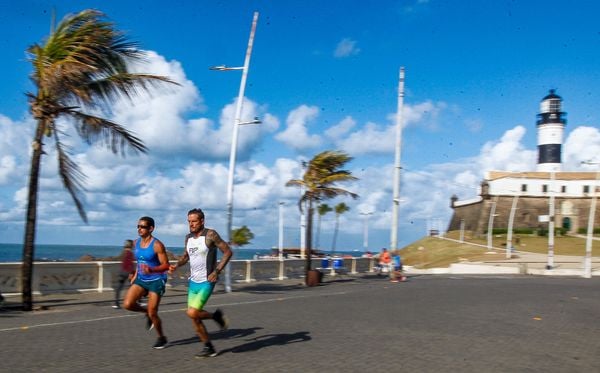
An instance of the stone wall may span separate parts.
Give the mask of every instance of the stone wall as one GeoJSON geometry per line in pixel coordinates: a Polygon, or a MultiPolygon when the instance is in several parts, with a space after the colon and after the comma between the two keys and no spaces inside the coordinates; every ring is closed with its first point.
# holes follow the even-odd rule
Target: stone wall
{"type": "MultiPolygon", "coordinates": [[[[453,215],[449,224],[448,230],[460,230],[460,222],[464,219],[465,231],[471,231],[477,234],[483,234],[487,231],[492,203],[497,200],[493,228],[508,228],[509,218],[514,196],[486,196],[483,200],[479,202],[461,206],[453,206],[453,215]]],[[[587,228],[591,198],[556,198],[555,199],[555,228],[565,227],[569,233],[577,233],[579,228],[587,228]]],[[[513,229],[522,228],[543,228],[547,229],[548,223],[539,223],[539,215],[549,215],[549,198],[539,197],[519,197],[517,202],[513,225],[513,229]]],[[[595,213],[594,227],[600,226],[600,213],[595,213]]]]}

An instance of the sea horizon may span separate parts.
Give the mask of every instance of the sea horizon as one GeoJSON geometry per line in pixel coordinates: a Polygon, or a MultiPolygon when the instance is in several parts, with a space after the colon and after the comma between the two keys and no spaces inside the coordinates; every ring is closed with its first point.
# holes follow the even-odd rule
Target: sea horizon
{"type": "MultiPolygon", "coordinates": [[[[91,256],[97,259],[102,259],[119,256],[122,250],[122,245],[83,245],[61,244],[35,244],[34,261],[54,261],[63,262],[78,261],[85,256],[91,256]]],[[[23,244],[5,243],[0,243],[0,263],[13,263],[22,261],[22,252],[23,244]]],[[[272,252],[271,248],[267,249],[245,248],[233,248],[234,252],[234,259],[244,260],[253,259],[256,255],[261,256],[268,255],[272,252]]],[[[365,252],[354,250],[350,251],[342,250],[336,250],[335,255],[343,255],[360,256],[365,252]]],[[[176,255],[180,255],[183,251],[183,247],[170,247],[166,249],[176,255]]],[[[328,250],[319,249],[325,253],[332,253],[328,250]]]]}

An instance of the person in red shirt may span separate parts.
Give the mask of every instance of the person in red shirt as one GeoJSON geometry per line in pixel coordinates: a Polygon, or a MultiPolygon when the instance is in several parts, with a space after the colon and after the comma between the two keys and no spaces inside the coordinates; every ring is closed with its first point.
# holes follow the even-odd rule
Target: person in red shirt
{"type": "Polygon", "coordinates": [[[389,265],[391,262],[391,256],[387,249],[383,247],[382,251],[379,256],[379,264],[383,266],[389,267],[389,265]]]}

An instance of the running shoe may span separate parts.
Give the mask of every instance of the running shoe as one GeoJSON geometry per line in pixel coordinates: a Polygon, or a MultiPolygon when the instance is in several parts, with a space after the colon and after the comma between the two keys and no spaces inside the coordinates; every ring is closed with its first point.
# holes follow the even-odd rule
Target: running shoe
{"type": "Polygon", "coordinates": [[[163,337],[159,337],[153,347],[155,349],[164,349],[167,345],[168,344],[167,339],[166,337],[162,336],[163,337]]]}
{"type": "Polygon", "coordinates": [[[153,329],[154,327],[153,323],[152,322],[152,321],[148,315],[146,315],[146,329],[149,331],[153,329]]]}
{"type": "Polygon", "coordinates": [[[122,308],[118,305],[113,305],[112,308],[115,309],[119,309],[122,308]]]}
{"type": "Polygon", "coordinates": [[[221,330],[226,330],[228,327],[228,320],[223,314],[222,310],[218,309],[213,313],[213,319],[219,326],[221,330]]]}
{"type": "Polygon", "coordinates": [[[206,346],[205,344],[205,346],[200,353],[196,354],[195,357],[198,358],[214,357],[218,355],[217,351],[216,351],[212,345],[206,346]]]}

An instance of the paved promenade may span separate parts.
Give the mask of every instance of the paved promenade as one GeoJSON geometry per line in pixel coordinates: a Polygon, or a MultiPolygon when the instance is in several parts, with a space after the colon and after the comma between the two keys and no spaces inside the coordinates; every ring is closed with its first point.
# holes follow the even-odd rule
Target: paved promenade
{"type": "Polygon", "coordinates": [[[25,313],[9,306],[0,311],[0,356],[3,372],[154,372],[158,371],[189,372],[359,372],[372,371],[419,372],[600,372],[600,278],[593,278],[504,275],[459,276],[437,275],[412,276],[405,283],[391,283],[382,277],[369,276],[327,278],[321,286],[306,289],[297,279],[235,286],[233,293],[215,292],[207,309],[222,308],[231,321],[229,331],[217,332],[215,323],[207,323],[220,356],[202,360],[193,358],[201,347],[183,310],[186,306],[185,287],[169,289],[161,308],[161,316],[171,345],[162,351],[151,349],[157,334],[144,330],[144,316],[110,308],[112,293],[62,294],[36,297],[37,312],[25,313]]]}

